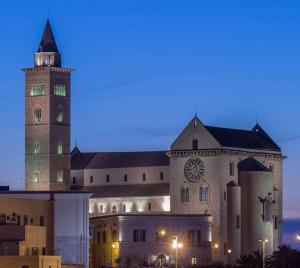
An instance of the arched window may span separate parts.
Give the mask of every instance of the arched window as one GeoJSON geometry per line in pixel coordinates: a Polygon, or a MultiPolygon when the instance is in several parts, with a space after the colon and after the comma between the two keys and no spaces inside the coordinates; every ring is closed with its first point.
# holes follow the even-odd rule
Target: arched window
{"type": "Polygon", "coordinates": [[[124,182],[128,182],[127,181],[128,177],[127,179],[127,174],[125,174],[124,177],[124,182]]]}
{"type": "Polygon", "coordinates": [[[112,212],[115,213],[117,212],[117,209],[115,205],[112,207],[112,212]]]}
{"type": "Polygon", "coordinates": [[[100,213],[103,213],[103,205],[100,205],[100,213]]]}
{"type": "Polygon", "coordinates": [[[57,153],[58,155],[62,155],[63,153],[63,147],[62,142],[59,142],[57,145],[57,153]]]}
{"type": "Polygon", "coordinates": [[[40,154],[41,153],[41,149],[40,142],[39,141],[35,141],[33,145],[33,150],[34,154],[40,154]]]}
{"type": "Polygon", "coordinates": [[[146,181],[146,175],[147,174],[143,173],[142,180],[145,181],[146,181]]]}
{"type": "Polygon", "coordinates": [[[35,108],[34,110],[33,121],[36,123],[40,122],[41,120],[42,113],[41,108],[35,108]]]}
{"type": "Polygon", "coordinates": [[[57,182],[63,182],[63,170],[61,169],[60,168],[57,172],[57,182]]]}
{"type": "Polygon", "coordinates": [[[180,190],[180,201],[183,202],[189,202],[189,188],[187,187],[182,186],[180,190]]]}
{"type": "Polygon", "coordinates": [[[209,186],[205,183],[206,184],[202,184],[200,187],[199,200],[202,202],[208,202],[209,200],[209,186]]]}
{"type": "Polygon", "coordinates": [[[33,173],[33,181],[36,183],[40,182],[40,170],[35,170],[33,173]]]}
{"type": "Polygon", "coordinates": [[[126,212],[126,206],[127,205],[123,204],[123,212],[126,212]]]}
{"type": "Polygon", "coordinates": [[[73,184],[76,184],[76,177],[73,177],[73,184]]]}

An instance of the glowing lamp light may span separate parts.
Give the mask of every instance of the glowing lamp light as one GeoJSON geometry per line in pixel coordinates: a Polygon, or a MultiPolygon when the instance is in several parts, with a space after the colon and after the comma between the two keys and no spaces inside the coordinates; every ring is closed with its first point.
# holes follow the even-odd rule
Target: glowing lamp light
{"type": "Polygon", "coordinates": [[[160,232],[160,235],[164,236],[166,233],[166,232],[163,228],[160,232]]]}
{"type": "Polygon", "coordinates": [[[214,248],[217,249],[219,248],[219,245],[218,244],[214,244],[214,248]]]}
{"type": "Polygon", "coordinates": [[[296,237],[297,240],[300,241],[300,234],[297,234],[296,237]]]}
{"type": "Polygon", "coordinates": [[[228,254],[231,254],[232,250],[230,249],[228,249],[228,254]]]}

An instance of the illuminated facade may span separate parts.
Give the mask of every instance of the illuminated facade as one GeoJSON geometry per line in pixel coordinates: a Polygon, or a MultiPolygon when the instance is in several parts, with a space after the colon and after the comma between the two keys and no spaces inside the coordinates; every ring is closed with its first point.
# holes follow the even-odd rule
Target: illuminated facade
{"type": "Polygon", "coordinates": [[[48,19],[38,50],[35,54],[35,67],[23,69],[26,81],[25,92],[26,99],[25,106],[25,183],[27,190],[68,190],[70,183],[70,79],[71,69],[61,67],[61,56],[57,48],[50,24],[48,19]]]}

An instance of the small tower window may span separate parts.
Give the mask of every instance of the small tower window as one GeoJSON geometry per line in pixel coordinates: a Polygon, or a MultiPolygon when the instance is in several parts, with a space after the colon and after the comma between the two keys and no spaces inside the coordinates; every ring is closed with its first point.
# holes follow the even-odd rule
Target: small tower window
{"type": "Polygon", "coordinates": [[[56,118],[56,122],[60,123],[63,122],[63,112],[61,111],[60,110],[57,114],[56,118]]]}
{"type": "Polygon", "coordinates": [[[106,181],[107,183],[110,182],[110,175],[106,175],[106,181]]]}
{"type": "Polygon", "coordinates": [[[37,142],[35,142],[33,146],[33,150],[34,154],[40,154],[41,152],[40,144],[37,140],[37,142]]]}
{"type": "Polygon", "coordinates": [[[201,185],[200,188],[200,201],[203,202],[208,202],[209,200],[209,189],[208,185],[201,185]]]}
{"type": "Polygon", "coordinates": [[[60,168],[57,172],[57,182],[63,182],[63,170],[61,169],[60,168]]]}
{"type": "Polygon", "coordinates": [[[164,173],[162,172],[160,172],[160,180],[162,181],[164,178],[164,173]]]}
{"type": "Polygon", "coordinates": [[[54,95],[57,96],[66,96],[66,86],[62,84],[57,84],[55,85],[54,86],[54,95]]]}
{"type": "Polygon", "coordinates": [[[40,171],[39,170],[35,170],[33,173],[33,180],[35,183],[39,183],[40,181],[40,171]]]}
{"type": "Polygon", "coordinates": [[[94,182],[93,177],[94,176],[90,176],[90,183],[93,183],[94,182]]]}
{"type": "Polygon", "coordinates": [[[198,150],[198,139],[193,139],[192,142],[192,146],[193,150],[198,150]]]}
{"type": "Polygon", "coordinates": [[[34,122],[36,123],[41,121],[41,119],[42,113],[41,108],[38,108],[34,109],[34,122]]]}
{"type": "Polygon", "coordinates": [[[57,146],[57,153],[58,155],[62,155],[63,153],[63,148],[62,143],[59,143],[57,146]]]}
{"type": "Polygon", "coordinates": [[[146,181],[146,175],[147,174],[143,173],[142,178],[143,181],[146,181]]]}
{"type": "Polygon", "coordinates": [[[128,177],[127,179],[127,174],[125,174],[124,177],[124,182],[128,182],[127,181],[128,177]]]}
{"type": "Polygon", "coordinates": [[[229,174],[230,176],[234,176],[234,162],[230,162],[229,167],[229,174]]]}
{"type": "Polygon", "coordinates": [[[112,213],[116,213],[117,211],[117,209],[115,205],[112,207],[112,213]]]}

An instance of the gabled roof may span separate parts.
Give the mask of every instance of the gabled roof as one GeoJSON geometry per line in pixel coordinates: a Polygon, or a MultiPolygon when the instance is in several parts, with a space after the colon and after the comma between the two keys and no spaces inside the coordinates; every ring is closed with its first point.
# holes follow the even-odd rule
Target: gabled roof
{"type": "Polygon", "coordinates": [[[47,20],[42,38],[37,52],[54,52],[59,53],[55,40],[51,27],[49,19],[47,19],[47,20]]]}
{"type": "Polygon", "coordinates": [[[281,149],[277,145],[266,133],[258,124],[251,130],[247,130],[235,129],[225,128],[210,126],[205,126],[210,133],[222,146],[227,147],[241,148],[248,149],[266,150],[279,151],[280,153],[281,149]]]}
{"type": "Polygon", "coordinates": [[[78,150],[75,151],[77,152],[72,154],[71,165],[72,170],[84,169],[102,169],[115,168],[138,167],[163,166],[169,166],[169,158],[166,154],[166,151],[156,151],[134,152],[108,152],[86,153],[82,153],[78,150]]]}
{"type": "Polygon", "coordinates": [[[238,170],[241,171],[259,171],[270,172],[270,169],[269,169],[261,163],[255,159],[251,157],[245,159],[240,162],[239,162],[238,166],[238,170]]]}
{"type": "Polygon", "coordinates": [[[92,198],[96,198],[99,197],[103,198],[122,197],[131,197],[154,196],[170,196],[170,187],[169,183],[164,183],[148,184],[133,184],[121,185],[99,186],[87,186],[82,189],[93,193],[92,198]]]}

